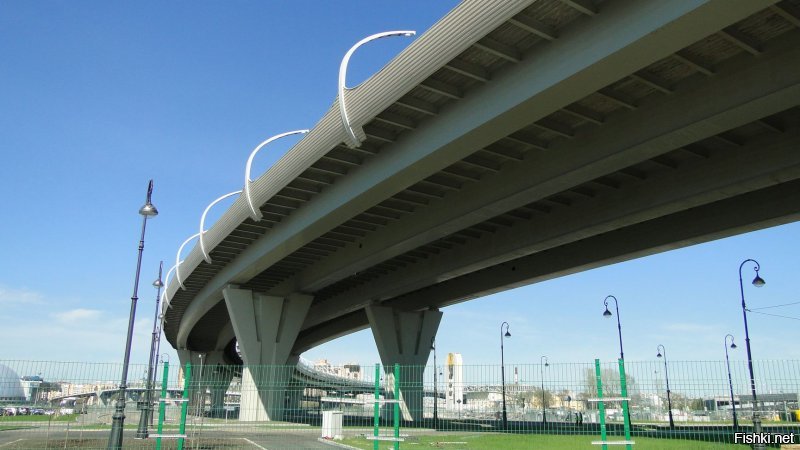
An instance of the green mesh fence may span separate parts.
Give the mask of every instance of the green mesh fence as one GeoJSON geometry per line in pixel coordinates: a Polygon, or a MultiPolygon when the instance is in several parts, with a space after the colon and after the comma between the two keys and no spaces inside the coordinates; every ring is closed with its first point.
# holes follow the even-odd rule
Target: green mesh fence
{"type": "MultiPolygon", "coordinates": [[[[147,393],[146,366],[131,365],[126,398],[124,448],[203,449],[228,448],[276,449],[323,448],[340,445],[363,449],[410,448],[494,449],[541,448],[604,448],[600,422],[605,422],[605,448],[626,448],[611,441],[626,441],[632,449],[710,449],[753,448],[735,444],[736,433],[752,433],[754,413],[761,419],[763,431],[772,435],[800,434],[800,361],[754,361],[757,401],[754,405],[746,361],[730,361],[730,379],[725,361],[668,361],[669,398],[664,361],[624,361],[625,378],[620,378],[620,361],[569,363],[505,364],[505,377],[501,377],[501,367],[448,364],[435,367],[384,367],[349,365],[338,367],[301,362],[295,366],[191,366],[190,382],[186,383],[186,368],[173,361],[165,378],[163,365],[158,368],[152,393],[152,415],[146,423],[150,437],[134,440],[147,393]],[[627,402],[628,412],[624,411],[622,399],[627,402]]],[[[0,449],[41,448],[106,448],[122,365],[110,364],[0,361],[0,449]]],[[[768,444],[769,448],[799,448],[788,445],[768,444]]]]}

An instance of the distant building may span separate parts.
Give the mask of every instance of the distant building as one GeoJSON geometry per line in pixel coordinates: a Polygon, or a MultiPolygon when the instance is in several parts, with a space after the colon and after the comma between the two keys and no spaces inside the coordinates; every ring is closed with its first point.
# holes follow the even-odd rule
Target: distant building
{"type": "Polygon", "coordinates": [[[0,364],[0,401],[18,401],[25,400],[25,395],[19,375],[12,369],[6,365],[0,364]]]}
{"type": "Polygon", "coordinates": [[[42,387],[43,379],[39,376],[25,376],[21,378],[20,383],[24,392],[25,400],[32,402],[40,401],[43,391],[39,388],[42,387]]]}
{"type": "MultiPolygon", "coordinates": [[[[759,410],[763,412],[783,412],[789,410],[795,410],[800,408],[800,394],[796,393],[766,393],[757,395],[759,406],[759,410]]],[[[709,411],[732,410],[730,396],[720,396],[710,399],[704,400],[704,407],[709,411]]],[[[733,397],[737,409],[742,410],[748,410],[752,411],[753,407],[752,395],[738,395],[733,397]]]]}
{"type": "Polygon", "coordinates": [[[446,390],[445,405],[448,410],[453,410],[459,407],[464,402],[463,365],[462,355],[459,353],[448,353],[445,369],[446,390]]]}
{"type": "Polygon", "coordinates": [[[341,366],[332,365],[327,359],[322,359],[314,362],[314,369],[321,372],[353,380],[362,380],[361,366],[354,363],[347,363],[341,366]]]}

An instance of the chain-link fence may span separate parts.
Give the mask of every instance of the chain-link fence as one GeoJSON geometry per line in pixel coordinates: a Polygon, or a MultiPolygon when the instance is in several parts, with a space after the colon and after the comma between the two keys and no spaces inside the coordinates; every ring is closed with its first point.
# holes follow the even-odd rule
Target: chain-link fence
{"type": "MultiPolygon", "coordinates": [[[[659,361],[625,362],[624,391],[618,362],[506,364],[504,372],[500,366],[469,366],[449,357],[446,364],[435,367],[333,366],[302,361],[295,366],[160,366],[153,379],[148,403],[147,366],[131,365],[125,395],[124,448],[251,448],[256,449],[327,448],[335,444],[367,449],[417,446],[454,449],[583,448],[602,447],[603,435],[608,446],[623,440],[632,448],[659,449],[698,449],[735,448],[736,433],[749,433],[759,426],[765,433],[800,433],[800,361],[754,361],[755,400],[747,361],[659,361]]],[[[115,407],[120,399],[121,364],[0,361],[0,448],[106,448],[115,407]]]]}

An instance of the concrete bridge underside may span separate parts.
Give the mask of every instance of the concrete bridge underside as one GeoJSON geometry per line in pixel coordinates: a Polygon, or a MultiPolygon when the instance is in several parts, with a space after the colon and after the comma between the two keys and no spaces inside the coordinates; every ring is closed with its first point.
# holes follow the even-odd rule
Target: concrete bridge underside
{"type": "Polygon", "coordinates": [[[335,105],[303,140],[252,186],[263,219],[253,220],[243,198],[238,199],[206,236],[213,262],[207,263],[196,247],[181,266],[185,288],[169,283],[165,333],[173,347],[193,352],[216,352],[224,362],[239,362],[233,343],[237,338],[246,364],[285,364],[315,345],[371,326],[384,363],[425,364],[441,315],[439,308],[495,292],[620,261],[797,220],[800,213],[800,11],[797,1],[556,1],[508,1],[500,6],[465,0],[366,83],[347,93],[354,121],[363,132],[363,143],[350,148],[335,105]]]}

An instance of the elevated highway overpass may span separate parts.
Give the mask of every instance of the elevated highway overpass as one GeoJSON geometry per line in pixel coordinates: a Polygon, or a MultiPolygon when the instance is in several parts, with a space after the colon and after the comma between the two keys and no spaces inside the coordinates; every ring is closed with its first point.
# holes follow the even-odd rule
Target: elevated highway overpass
{"type": "MultiPolygon", "coordinates": [[[[797,220],[800,207],[800,6],[797,1],[742,0],[630,1],[555,0],[490,2],[466,0],[414,41],[377,74],[346,94],[349,117],[359,142],[350,140],[336,102],[302,140],[250,186],[256,215],[242,195],[203,236],[208,260],[198,244],[180,265],[181,280],[171,279],[167,288],[164,333],[185,361],[201,353],[220,361],[250,364],[293,364],[301,351],[370,326],[384,364],[425,364],[443,307],[503,290],[599,266],[797,220]],[[242,357],[233,349],[238,340],[242,357]]],[[[262,401],[267,416],[271,400],[262,401]]]]}

